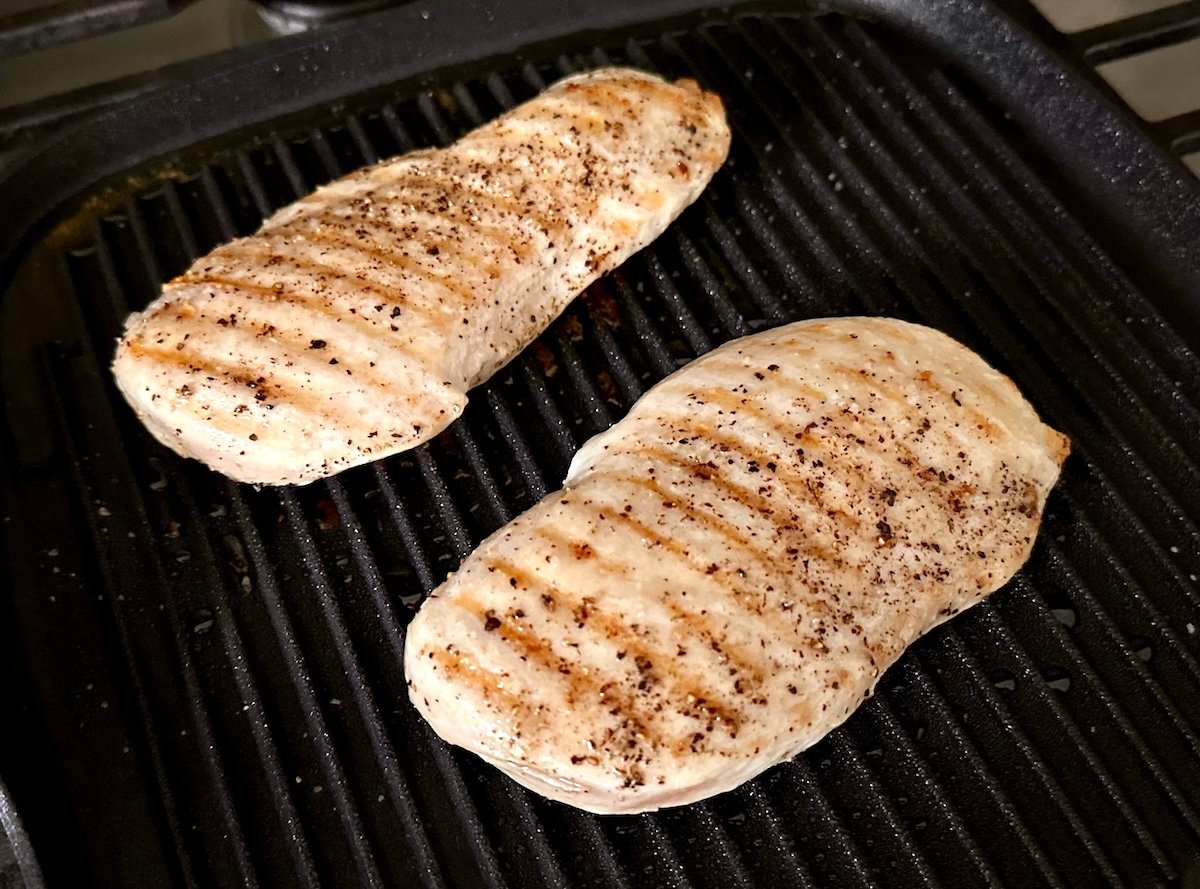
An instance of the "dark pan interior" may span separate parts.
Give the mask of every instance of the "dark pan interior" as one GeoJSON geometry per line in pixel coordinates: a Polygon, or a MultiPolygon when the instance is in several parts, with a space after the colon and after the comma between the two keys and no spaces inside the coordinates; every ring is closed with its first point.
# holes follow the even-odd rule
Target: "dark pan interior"
{"type": "Polygon", "coordinates": [[[894,32],[844,17],[778,14],[602,41],[586,34],[560,54],[310,115],[307,120],[239,134],[207,152],[159,164],[92,198],[26,250],[3,305],[1,384],[8,408],[1,514],[7,592],[0,603],[0,654],[7,721],[0,733],[0,768],[51,886],[535,886],[1152,885],[1200,880],[1200,534],[1200,362],[1157,310],[1144,270],[1118,261],[1105,219],[1083,211],[1020,130],[964,77],[894,32]],[[919,320],[956,336],[1015,379],[1046,419],[1075,442],[1031,561],[1002,592],[915,645],[847,724],[805,754],[729,794],[686,808],[637,817],[594,817],[536,797],[435,737],[407,702],[401,665],[404,629],[416,605],[483,537],[557,485],[576,447],[614,422],[649,385],[718,342],[797,318],[865,313],[919,320]],[[612,61],[695,78],[724,97],[736,133],[731,158],[707,192],[656,244],[598,283],[507,369],[474,393],[465,417],[428,446],[302,489],[260,490],[234,484],[155,445],[119,398],[106,368],[122,318],[195,257],[330,178],[397,151],[446,142],[568,72],[612,61]]]}

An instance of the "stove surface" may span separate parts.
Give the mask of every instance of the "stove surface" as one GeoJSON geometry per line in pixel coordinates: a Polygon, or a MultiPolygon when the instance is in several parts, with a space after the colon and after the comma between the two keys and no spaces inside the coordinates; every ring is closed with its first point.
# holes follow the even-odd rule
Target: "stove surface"
{"type": "Polygon", "coordinates": [[[0,59],[0,108],[7,108],[64,94],[70,91],[156,70],[166,65],[276,38],[280,33],[265,21],[258,6],[250,0],[198,0],[175,14],[154,22],[40,50],[13,58],[0,59]]]}
{"type": "MultiPolygon", "coordinates": [[[[9,58],[0,50],[0,117],[29,108],[37,109],[30,119],[45,118],[43,107],[54,106],[59,97],[82,94],[110,82],[149,74],[167,65],[211,55],[228,49],[264,42],[301,30],[320,27],[323,15],[346,17],[406,0],[144,0],[145,7],[179,6],[179,10],[159,20],[9,58]]],[[[1124,57],[1097,66],[1097,72],[1142,119],[1152,121],[1200,107],[1200,41],[1195,40],[1124,57]]],[[[1010,0],[1015,7],[1028,1],[1053,27],[1068,38],[1180,4],[1175,0],[1010,0]]],[[[0,15],[0,25],[9,17],[57,5],[46,0],[7,0],[0,15]]],[[[1200,176],[1200,151],[1180,152],[1183,163],[1200,176]]],[[[22,125],[19,120],[2,129],[10,131],[22,125]]]]}

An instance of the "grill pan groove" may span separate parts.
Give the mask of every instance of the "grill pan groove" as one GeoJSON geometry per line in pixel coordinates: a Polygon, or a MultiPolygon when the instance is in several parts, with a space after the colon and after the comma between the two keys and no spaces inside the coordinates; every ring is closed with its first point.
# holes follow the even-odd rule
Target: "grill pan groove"
{"type": "MultiPolygon", "coordinates": [[[[181,604],[160,560],[155,555],[141,552],[153,536],[145,502],[135,496],[130,505],[135,515],[129,523],[137,530],[113,535],[96,517],[104,517],[105,505],[121,498],[116,485],[137,491],[136,481],[111,477],[106,481],[88,473],[84,468],[90,463],[88,446],[94,443],[81,431],[81,422],[69,407],[82,394],[89,401],[103,392],[102,373],[87,353],[73,359],[61,359],[62,364],[51,372],[63,437],[73,449],[71,464],[76,468],[76,487],[94,548],[105,556],[99,563],[101,586],[95,600],[109,602],[115,627],[138,688],[149,674],[141,664],[148,660],[179,672],[187,699],[174,714],[179,724],[189,726],[199,742],[200,757],[195,757],[196,750],[174,748],[176,768],[180,768],[202,789],[199,795],[204,804],[197,820],[205,820],[205,832],[210,837],[221,831],[235,856],[235,868],[225,874],[235,879],[249,874],[240,826],[232,815],[232,805],[224,770],[213,742],[212,724],[198,687],[199,677],[180,641],[184,636],[178,616],[191,610],[181,604]],[[147,590],[117,584],[111,566],[135,562],[151,569],[156,588],[166,593],[166,601],[161,611],[168,631],[155,633],[155,617],[149,619],[124,604],[128,598],[136,596],[138,606],[147,590]],[[203,763],[180,764],[186,758],[203,758],[203,763]]],[[[195,885],[192,860],[196,856],[186,837],[183,818],[173,798],[175,791],[161,760],[155,764],[168,826],[174,840],[184,882],[195,885]]],[[[159,731],[147,708],[145,722],[149,730],[146,739],[154,750],[158,738],[164,739],[175,732],[159,731]]],[[[160,708],[165,697],[161,683],[150,686],[160,708]]],[[[190,734],[186,727],[176,732],[182,739],[190,734]]]]}

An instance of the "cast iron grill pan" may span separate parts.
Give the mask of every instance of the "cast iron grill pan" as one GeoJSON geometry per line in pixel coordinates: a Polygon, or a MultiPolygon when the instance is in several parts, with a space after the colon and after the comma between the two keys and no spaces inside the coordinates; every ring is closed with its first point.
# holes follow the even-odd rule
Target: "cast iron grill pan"
{"type": "Polygon", "coordinates": [[[50,886],[906,886],[1180,884],[1200,874],[1200,589],[1199,365],[1179,334],[1161,318],[1139,268],[1123,266],[1102,243],[1105,221],[1080,212],[1023,133],[951,66],[937,66],[902,35],[843,16],[758,15],[576,45],[351,112],[322,110],[279,136],[265,126],[186,166],[158,169],[100,216],[86,208],[32,247],[8,297],[71,332],[49,343],[8,326],[4,346],[37,349],[37,372],[5,371],[5,397],[34,405],[26,425],[10,424],[3,516],[9,591],[4,639],[9,706],[0,766],[50,886]],[[1004,591],[914,646],[846,725],[793,762],[715,800],[647,816],[598,818],[540,799],[436,738],[407,702],[401,665],[404,629],[416,605],[482,538],[558,485],[577,446],[615,421],[651,383],[723,341],[793,319],[853,313],[888,314],[938,326],[1008,373],[1075,446],[1030,563],[1004,591]],[[619,62],[698,80],[724,97],[735,132],[731,158],[704,196],[656,244],[598,283],[506,370],[474,393],[465,417],[428,446],[302,489],[260,490],[235,484],[154,444],[119,398],[106,368],[121,321],[196,256],[331,178],[394,152],[446,142],[571,71],[619,62]]]}

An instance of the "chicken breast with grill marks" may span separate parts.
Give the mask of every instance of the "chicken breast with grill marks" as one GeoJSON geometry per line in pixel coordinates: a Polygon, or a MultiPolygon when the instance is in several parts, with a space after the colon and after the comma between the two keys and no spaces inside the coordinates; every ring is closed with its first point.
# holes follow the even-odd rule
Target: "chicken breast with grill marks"
{"type": "Polygon", "coordinates": [[[270,484],[304,483],[414,446],[437,434],[464,410],[467,389],[489,378],[546,327],[584,287],[654,239],[700,193],[727,155],[730,137],[720,100],[686,79],[672,84],[644,72],[613,68],[571,77],[444,149],[414,152],[343,177],[270,217],[256,234],[218,247],[164,287],[161,298],[130,318],[112,365],[118,385],[142,421],[161,442],[240,481],[270,484]]]}
{"type": "Polygon", "coordinates": [[[915,639],[1005,584],[1030,554],[1046,498],[1070,449],[1066,438],[1043,424],[1012,383],[963,346],[934,330],[890,319],[847,318],[796,323],[731,342],[682,369],[646,393],[623,420],[579,451],[563,487],[486,540],[423,605],[407,633],[406,667],[411,699],[444,739],[478,753],[518,782],[550,798],[600,813],[631,813],[688,803],[732,788],[818,741],[871,695],[881,675],[915,639]]]}

